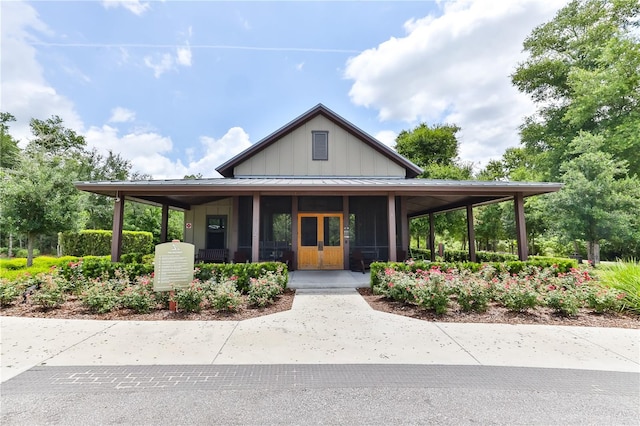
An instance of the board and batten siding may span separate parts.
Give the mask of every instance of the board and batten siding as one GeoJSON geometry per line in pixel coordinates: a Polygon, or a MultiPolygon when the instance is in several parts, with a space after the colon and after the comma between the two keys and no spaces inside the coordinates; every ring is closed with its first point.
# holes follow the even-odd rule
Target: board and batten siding
{"type": "Polygon", "coordinates": [[[226,236],[227,240],[225,246],[229,247],[230,231],[232,228],[232,198],[222,200],[207,204],[194,206],[191,210],[185,211],[185,215],[184,222],[192,224],[191,229],[184,229],[184,241],[195,245],[196,254],[199,249],[206,249],[206,219],[208,215],[214,215],[227,216],[227,232],[226,236]]]}
{"type": "Polygon", "coordinates": [[[406,177],[406,171],[404,167],[394,162],[330,120],[321,115],[314,118],[291,132],[246,160],[234,168],[234,175],[238,177],[259,176],[349,176],[372,177],[406,177]],[[329,160],[312,160],[312,131],[328,131],[329,142],[328,146],[329,160]]]}

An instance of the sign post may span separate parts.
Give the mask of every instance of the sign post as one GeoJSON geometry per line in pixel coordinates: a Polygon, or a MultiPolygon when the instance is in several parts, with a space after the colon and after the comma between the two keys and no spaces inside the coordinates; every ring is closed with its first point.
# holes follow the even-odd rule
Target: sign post
{"type": "MultiPolygon", "coordinates": [[[[173,290],[188,287],[193,280],[194,276],[194,256],[195,250],[193,244],[183,243],[178,240],[157,245],[155,249],[154,270],[154,291],[169,291],[171,300],[173,297],[173,290]]],[[[176,309],[176,304],[170,302],[170,308],[173,313],[176,309]]]]}

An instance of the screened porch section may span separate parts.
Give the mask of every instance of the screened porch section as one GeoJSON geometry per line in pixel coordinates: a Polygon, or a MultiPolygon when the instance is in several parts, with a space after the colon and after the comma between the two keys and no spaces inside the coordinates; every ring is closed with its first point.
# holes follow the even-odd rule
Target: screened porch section
{"type": "MultiPolygon", "coordinates": [[[[370,260],[380,260],[385,261],[389,259],[388,207],[388,197],[380,196],[261,196],[260,200],[259,231],[259,261],[285,261],[292,267],[296,267],[301,248],[311,246],[309,241],[313,240],[315,246],[321,241],[321,250],[327,251],[331,247],[338,247],[345,252],[345,260],[344,269],[353,268],[354,257],[370,260]],[[316,217],[323,222],[322,234],[309,234],[314,227],[304,225],[308,222],[312,222],[316,217]]],[[[234,257],[242,261],[251,259],[253,200],[248,196],[241,196],[238,201],[238,248],[234,257]]],[[[397,200],[396,219],[400,221],[399,201],[397,200]]],[[[400,226],[397,222],[394,226],[397,235],[400,226]]],[[[399,250],[403,243],[397,238],[399,250]]]]}

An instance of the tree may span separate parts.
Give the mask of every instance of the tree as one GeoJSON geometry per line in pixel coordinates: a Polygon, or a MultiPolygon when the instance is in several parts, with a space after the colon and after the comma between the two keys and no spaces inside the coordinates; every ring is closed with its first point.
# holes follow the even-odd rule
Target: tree
{"type": "MultiPolygon", "coordinates": [[[[106,157],[100,154],[95,150],[84,153],[78,166],[78,179],[82,180],[97,181],[118,180],[122,181],[128,179],[131,173],[131,163],[117,154],[110,151],[106,157]]],[[[113,202],[111,198],[104,196],[91,193],[83,193],[83,198],[82,202],[83,208],[82,220],[84,229],[111,229],[113,216],[113,202]]]]}
{"type": "Polygon", "coordinates": [[[569,144],[581,131],[606,135],[609,143],[603,149],[618,159],[629,159],[633,174],[638,174],[637,168],[640,164],[639,121],[640,80],[638,70],[640,59],[637,29],[639,25],[640,3],[636,0],[574,0],[558,12],[554,19],[534,29],[524,43],[524,50],[530,56],[516,68],[511,81],[521,91],[530,95],[538,105],[537,114],[527,118],[521,129],[522,142],[528,155],[532,157],[537,169],[548,179],[556,179],[561,175],[560,165],[569,159],[569,144]]]}
{"type": "Polygon", "coordinates": [[[63,126],[63,120],[58,116],[55,115],[50,118],[45,120],[31,119],[30,124],[31,131],[34,137],[27,146],[27,151],[32,152],[42,152],[54,156],[64,156],[69,157],[75,153],[82,152],[86,144],[84,137],[78,134],[73,130],[63,126]]]}
{"type": "Polygon", "coordinates": [[[424,123],[422,123],[410,131],[402,130],[396,138],[396,143],[395,148],[397,152],[406,157],[426,171],[420,177],[427,178],[432,178],[430,171],[430,167],[445,166],[453,166],[456,162],[458,158],[458,142],[455,135],[461,129],[457,126],[453,125],[435,125],[431,127],[424,123]]]}
{"type": "Polygon", "coordinates": [[[59,157],[47,158],[41,153],[35,153],[22,159],[20,166],[10,175],[5,188],[0,194],[3,214],[14,230],[27,236],[27,247],[28,251],[27,266],[31,266],[33,258],[33,245],[36,238],[40,235],[55,233],[62,231],[74,229],[79,215],[79,193],[73,185],[68,171],[59,157]]]}
{"type": "MultiPolygon", "coordinates": [[[[419,178],[438,179],[463,180],[472,179],[473,172],[472,163],[461,163],[458,157],[459,145],[456,134],[461,129],[457,125],[441,124],[430,126],[425,123],[421,123],[410,131],[405,130],[401,131],[396,139],[395,149],[424,170],[419,178]]],[[[438,215],[435,221],[436,232],[444,236],[459,240],[464,247],[466,243],[466,221],[464,211],[454,211],[438,215]]],[[[428,218],[418,218],[411,221],[411,232],[421,232],[429,229],[428,218]]]]}
{"type": "Polygon", "coordinates": [[[0,168],[10,169],[14,168],[18,165],[21,149],[18,147],[18,143],[8,132],[9,127],[8,123],[15,121],[15,117],[11,114],[3,112],[0,112],[0,168]]]}
{"type": "Polygon", "coordinates": [[[576,156],[561,167],[561,177],[566,186],[552,198],[555,220],[560,230],[570,239],[587,241],[588,247],[587,253],[590,261],[597,263],[599,258],[599,243],[605,239],[634,239],[633,231],[640,225],[637,213],[640,209],[640,180],[636,177],[628,177],[627,162],[614,159],[612,154],[603,152],[601,148],[605,141],[602,136],[582,133],[570,145],[571,153],[576,156]]]}
{"type": "MultiPolygon", "coordinates": [[[[32,119],[30,123],[31,130],[34,137],[23,152],[16,168],[3,176],[3,190],[0,194],[4,222],[12,229],[27,236],[28,255],[27,264],[32,265],[34,242],[37,237],[77,228],[79,212],[79,193],[72,183],[76,176],[80,162],[78,154],[82,154],[85,143],[84,138],[78,135],[72,130],[64,127],[61,119],[56,116],[46,120],[32,119]]],[[[7,114],[1,118],[10,120],[11,116],[7,114]]]]}

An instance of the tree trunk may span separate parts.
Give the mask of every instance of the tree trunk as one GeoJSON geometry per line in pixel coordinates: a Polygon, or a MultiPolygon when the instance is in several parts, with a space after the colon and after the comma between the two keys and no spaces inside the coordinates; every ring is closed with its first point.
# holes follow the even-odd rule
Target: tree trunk
{"type": "Polygon", "coordinates": [[[599,242],[597,241],[589,241],[591,242],[587,242],[587,253],[588,259],[590,264],[595,267],[596,265],[600,263],[600,251],[599,242]]]}
{"type": "Polygon", "coordinates": [[[27,239],[27,267],[31,267],[33,262],[33,241],[35,237],[33,234],[28,234],[27,239]]]}
{"type": "Polygon", "coordinates": [[[8,256],[9,258],[13,257],[13,234],[11,233],[9,233],[9,239],[8,256]]]}

